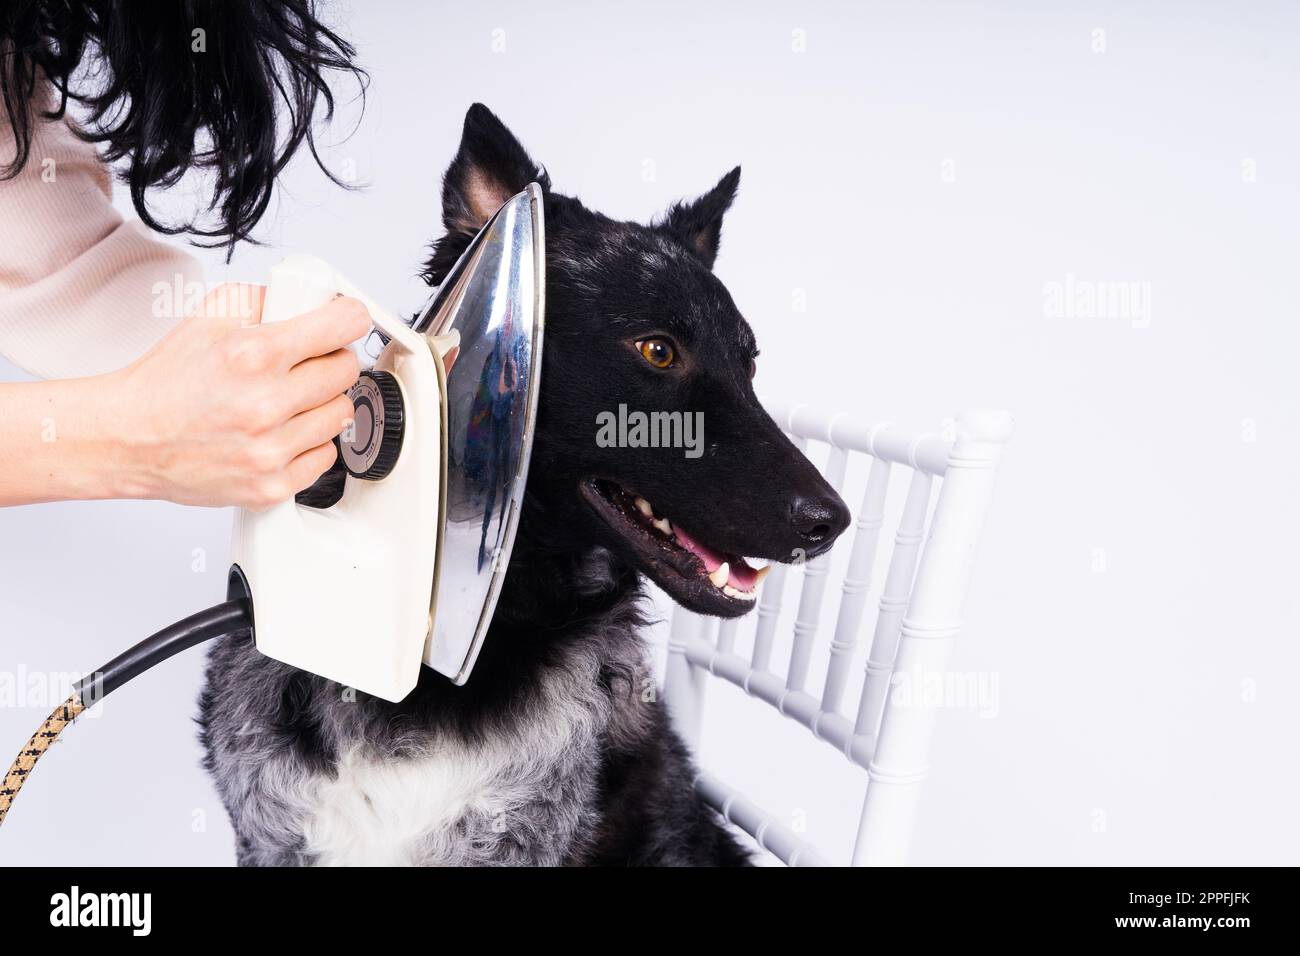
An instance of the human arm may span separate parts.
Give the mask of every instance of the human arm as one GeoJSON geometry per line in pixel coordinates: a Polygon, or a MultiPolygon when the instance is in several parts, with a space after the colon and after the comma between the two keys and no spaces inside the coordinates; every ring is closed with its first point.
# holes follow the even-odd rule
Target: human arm
{"type": "Polygon", "coordinates": [[[216,289],[199,313],[186,319],[145,355],[124,369],[90,377],[40,382],[0,383],[0,506],[67,499],[162,498],[189,505],[268,507],[311,485],[335,461],[332,440],[350,421],[353,407],[342,393],[358,378],[358,361],[346,346],[371,328],[366,308],[354,299],[338,298],[321,308],[273,326],[258,326],[263,292],[258,287],[242,287],[252,295],[227,295],[232,286],[216,289]],[[216,298],[253,303],[254,314],[243,316],[209,306],[216,298]]]}

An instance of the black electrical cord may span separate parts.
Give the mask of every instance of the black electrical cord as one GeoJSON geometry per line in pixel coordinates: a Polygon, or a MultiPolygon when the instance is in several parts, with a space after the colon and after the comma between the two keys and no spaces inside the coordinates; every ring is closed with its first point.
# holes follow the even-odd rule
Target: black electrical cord
{"type": "Polygon", "coordinates": [[[211,639],[252,628],[251,603],[247,597],[239,597],[201,611],[157,632],[76,683],[70,698],[50,715],[19,753],[0,786],[0,825],[36,763],[61,732],[76,716],[137,676],[182,651],[211,639]]]}
{"type": "Polygon", "coordinates": [[[182,651],[216,637],[248,629],[252,622],[250,601],[244,598],[227,601],[192,615],[159,631],[112,660],[74,685],[74,690],[88,708],[135,677],[182,651]]]}

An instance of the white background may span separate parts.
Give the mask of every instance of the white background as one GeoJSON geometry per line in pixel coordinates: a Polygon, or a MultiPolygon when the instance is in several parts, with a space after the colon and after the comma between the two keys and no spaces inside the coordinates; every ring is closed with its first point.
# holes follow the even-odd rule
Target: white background
{"type": "MultiPolygon", "coordinates": [[[[931,429],[966,405],[1008,407],[1016,420],[954,665],[996,680],[996,707],[942,715],[912,853],[915,863],[1294,863],[1299,861],[1296,672],[1300,460],[1294,283],[1298,246],[1297,12],[1283,3],[1072,4],[848,3],[640,4],[334,4],[330,14],[374,75],[367,112],[352,138],[325,151],[332,164],[351,162],[367,190],[345,195],[298,161],[262,234],[270,248],[241,250],[230,267],[208,253],[209,278],[258,278],[288,248],[323,254],[396,311],[415,309],[424,294],[414,275],[424,245],[439,233],[437,190],[470,102],[487,102],[549,169],[556,187],[615,217],[647,219],[672,200],[701,192],[738,161],[745,171],[716,268],[760,338],[759,386],[768,396],[852,409],[865,418],[931,429]],[[1048,316],[1044,288],[1067,278],[1150,283],[1151,321],[1048,316]]],[[[231,513],[129,501],[49,505],[0,511],[0,665],[15,678],[92,668],[159,627],[222,598],[231,513]]],[[[229,825],[201,769],[192,718],[203,655],[194,651],[150,673],[72,730],[34,776],[0,835],[5,862],[225,864],[234,860],[229,825]]],[[[825,746],[727,687],[714,687],[703,761],[812,838],[833,860],[847,860],[864,778],[825,746]]],[[[0,745],[15,752],[49,708],[35,698],[28,707],[0,706],[0,745]]]]}

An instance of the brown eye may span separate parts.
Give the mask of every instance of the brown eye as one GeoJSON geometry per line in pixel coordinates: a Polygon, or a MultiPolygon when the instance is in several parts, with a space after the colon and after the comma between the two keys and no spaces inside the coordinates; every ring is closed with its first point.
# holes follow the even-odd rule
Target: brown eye
{"type": "Polygon", "coordinates": [[[649,338],[636,343],[638,350],[644,359],[656,368],[665,369],[673,365],[675,357],[673,346],[666,340],[661,338],[649,338]]]}

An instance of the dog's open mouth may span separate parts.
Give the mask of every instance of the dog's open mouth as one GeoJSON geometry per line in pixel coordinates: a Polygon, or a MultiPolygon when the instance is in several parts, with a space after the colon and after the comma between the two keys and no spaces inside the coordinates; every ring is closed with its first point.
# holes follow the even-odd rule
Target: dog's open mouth
{"type": "Polygon", "coordinates": [[[769,568],[754,568],[741,556],[715,550],[673,523],[669,517],[658,515],[651,503],[609,480],[592,479],[583,483],[583,495],[612,529],[619,534],[641,560],[647,573],[676,600],[693,610],[725,616],[735,616],[748,610],[756,600],[758,586],[769,568]]]}

